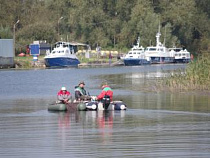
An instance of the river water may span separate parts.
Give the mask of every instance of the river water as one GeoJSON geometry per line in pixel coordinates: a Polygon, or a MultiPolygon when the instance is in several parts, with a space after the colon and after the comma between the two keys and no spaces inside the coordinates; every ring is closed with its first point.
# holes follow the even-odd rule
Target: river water
{"type": "Polygon", "coordinates": [[[135,158],[139,157],[150,158],[205,158],[210,157],[210,97],[191,93],[191,94],[180,93],[156,92],[145,90],[145,86],[153,87],[152,83],[161,77],[167,76],[169,72],[182,68],[183,69],[186,65],[176,64],[178,65],[160,65],[128,67],[90,68],[76,69],[78,68],[62,69],[24,70],[0,70],[0,157],[3,158],[46,158],[69,157],[73,158],[82,157],[86,158],[93,157],[101,158],[106,157],[131,157],[135,158]],[[99,85],[103,80],[107,80],[114,92],[114,100],[123,100],[129,108],[125,111],[111,111],[105,112],[101,111],[61,112],[48,112],[47,106],[55,101],[57,92],[61,86],[66,86],[69,91],[73,94],[74,88],[81,80],[85,80],[86,88],[92,96],[100,93],[99,85]]]}

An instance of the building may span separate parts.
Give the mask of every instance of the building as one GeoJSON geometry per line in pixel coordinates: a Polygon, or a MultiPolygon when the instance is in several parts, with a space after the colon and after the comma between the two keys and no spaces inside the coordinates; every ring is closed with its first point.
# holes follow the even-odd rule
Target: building
{"type": "Polygon", "coordinates": [[[14,60],[13,45],[13,39],[0,39],[0,68],[10,68],[14,67],[14,60]]]}

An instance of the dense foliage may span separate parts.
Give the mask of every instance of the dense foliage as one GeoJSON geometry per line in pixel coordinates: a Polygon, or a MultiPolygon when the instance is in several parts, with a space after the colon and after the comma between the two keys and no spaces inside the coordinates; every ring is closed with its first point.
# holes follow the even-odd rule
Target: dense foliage
{"type": "Polygon", "coordinates": [[[141,44],[145,47],[155,43],[155,36],[158,30],[158,25],[161,24],[161,42],[165,41],[166,47],[181,46],[185,47],[192,52],[198,52],[207,51],[210,47],[210,0],[8,0],[0,0],[0,38],[12,38],[14,24],[16,31],[16,47],[19,48],[31,43],[35,40],[45,40],[50,43],[53,43],[59,40],[76,41],[90,44],[93,50],[98,45],[105,49],[113,48],[119,50],[124,50],[131,47],[139,34],[141,38],[141,44]],[[19,23],[15,25],[18,19],[19,23]]]}
{"type": "Polygon", "coordinates": [[[205,90],[209,91],[210,87],[210,60],[209,62],[210,54],[208,53],[203,53],[199,55],[196,61],[195,60],[190,62],[187,66],[186,70],[183,73],[183,71],[172,73],[169,77],[165,78],[162,82],[163,83],[158,86],[158,89],[166,90],[168,88],[173,91],[176,90],[186,91],[191,90],[198,90],[205,91],[205,90]]]}

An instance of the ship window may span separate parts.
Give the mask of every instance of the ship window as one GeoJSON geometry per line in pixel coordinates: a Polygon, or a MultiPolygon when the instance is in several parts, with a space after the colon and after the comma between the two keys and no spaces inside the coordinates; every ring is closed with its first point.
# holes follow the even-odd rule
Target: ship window
{"type": "Polygon", "coordinates": [[[150,48],[150,51],[156,51],[156,48],[150,48]]]}

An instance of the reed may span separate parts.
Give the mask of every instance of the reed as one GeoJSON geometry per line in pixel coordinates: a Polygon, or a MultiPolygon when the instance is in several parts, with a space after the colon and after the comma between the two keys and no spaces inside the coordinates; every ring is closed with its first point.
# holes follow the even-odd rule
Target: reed
{"type": "Polygon", "coordinates": [[[203,54],[198,56],[197,60],[191,61],[188,65],[185,71],[181,70],[177,71],[179,72],[174,72],[170,74],[170,76],[162,80],[161,87],[159,85],[159,88],[164,89],[168,89],[172,91],[177,91],[177,90],[181,91],[198,90],[202,90],[200,91],[206,90],[210,90],[210,55],[209,53],[205,53],[203,54]]]}

